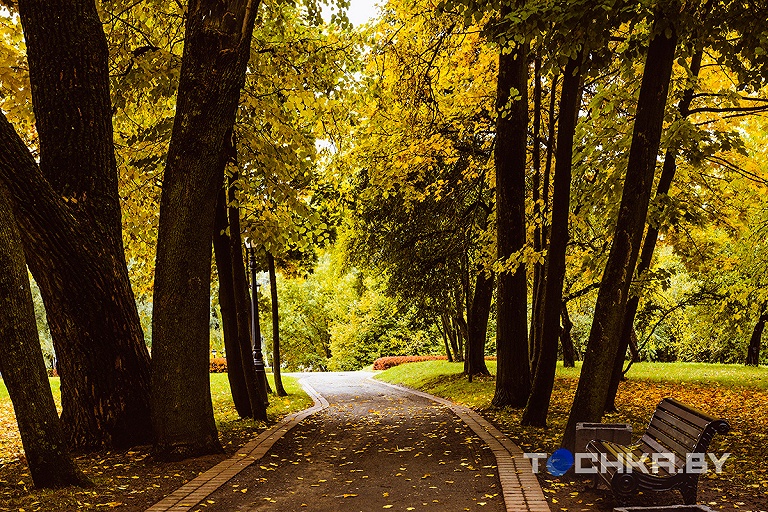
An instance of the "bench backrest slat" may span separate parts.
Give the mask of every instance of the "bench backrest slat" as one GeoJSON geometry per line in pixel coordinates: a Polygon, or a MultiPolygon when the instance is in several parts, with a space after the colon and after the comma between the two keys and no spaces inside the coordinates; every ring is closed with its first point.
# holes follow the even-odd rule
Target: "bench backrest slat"
{"type": "Polygon", "coordinates": [[[690,453],[690,448],[681,443],[674,437],[674,433],[671,433],[660,430],[653,422],[646,431],[646,435],[652,436],[654,438],[661,444],[667,448],[666,452],[675,454],[678,457],[685,458],[685,454],[690,453]]]}
{"type": "Polygon", "coordinates": [[[671,399],[666,398],[658,405],[658,409],[664,410],[675,416],[679,417],[698,427],[703,430],[712,422],[716,419],[697,411],[694,411],[671,399]]]}
{"type": "Polygon", "coordinates": [[[702,431],[702,429],[664,410],[658,409],[651,420],[651,424],[657,423],[664,424],[678,431],[677,435],[679,440],[690,450],[696,446],[702,431]]]}
{"type": "MultiPolygon", "coordinates": [[[[670,453],[669,449],[661,444],[652,437],[646,433],[641,439],[639,445],[643,452],[650,454],[655,453],[670,453]]],[[[674,464],[679,469],[684,468],[685,464],[685,459],[681,460],[680,457],[675,457],[674,464]]]]}

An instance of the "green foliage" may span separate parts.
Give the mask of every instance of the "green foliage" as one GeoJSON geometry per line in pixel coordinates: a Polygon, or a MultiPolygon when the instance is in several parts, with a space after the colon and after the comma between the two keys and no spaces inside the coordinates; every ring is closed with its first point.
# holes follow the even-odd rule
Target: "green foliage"
{"type": "MultiPolygon", "coordinates": [[[[278,274],[278,282],[281,341],[281,360],[286,370],[356,370],[371,364],[375,358],[387,355],[408,355],[433,353],[440,350],[439,333],[422,321],[416,308],[403,311],[398,309],[395,301],[385,295],[378,280],[363,277],[357,270],[344,271],[338,250],[330,250],[322,253],[313,271],[306,276],[286,278],[278,274]]],[[[266,287],[261,287],[261,326],[265,340],[271,339],[271,311],[266,287]]],[[[265,341],[268,358],[270,343],[265,341]]]]}
{"type": "Polygon", "coordinates": [[[399,309],[395,300],[387,297],[379,290],[374,287],[366,287],[365,292],[348,310],[346,315],[332,328],[332,355],[330,370],[356,370],[369,365],[378,358],[384,356],[429,354],[440,351],[441,347],[438,343],[439,337],[436,327],[420,325],[420,319],[415,308],[399,309]]]}

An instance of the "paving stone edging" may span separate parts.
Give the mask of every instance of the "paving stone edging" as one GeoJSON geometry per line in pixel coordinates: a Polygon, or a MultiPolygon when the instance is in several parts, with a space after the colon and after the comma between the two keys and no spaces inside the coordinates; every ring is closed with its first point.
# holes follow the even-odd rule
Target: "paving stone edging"
{"type": "Polygon", "coordinates": [[[312,407],[289,415],[245,445],[232,457],[219,463],[182,486],[169,495],[146,510],[146,512],[164,512],[187,511],[196,505],[244,469],[263,457],[274,444],[278,440],[300,422],[309,416],[328,407],[330,403],[303,379],[299,379],[299,383],[315,403],[312,407]]]}
{"type": "Polygon", "coordinates": [[[444,405],[450,409],[480,437],[491,449],[496,459],[505,505],[508,512],[550,512],[550,508],[536,476],[533,472],[530,460],[525,458],[521,449],[506,436],[480,415],[468,407],[462,406],[445,399],[420,391],[374,379],[373,376],[368,377],[375,382],[426,398],[444,405]]]}

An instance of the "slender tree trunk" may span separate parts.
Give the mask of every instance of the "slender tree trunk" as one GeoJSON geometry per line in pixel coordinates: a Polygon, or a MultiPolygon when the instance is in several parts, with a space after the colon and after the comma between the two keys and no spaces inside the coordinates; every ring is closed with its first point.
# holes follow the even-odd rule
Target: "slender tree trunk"
{"type": "Polygon", "coordinates": [[[0,274],[0,373],[12,401],[20,434],[31,476],[36,487],[63,487],[69,485],[89,485],[89,481],[76,467],[69,453],[69,447],[63,432],[50,389],[39,339],[28,275],[19,229],[12,211],[7,190],[0,185],[0,266],[3,270],[0,274]]]}
{"type": "Polygon", "coordinates": [[[267,259],[270,282],[272,323],[273,339],[273,362],[272,366],[273,370],[276,393],[279,396],[288,396],[283,386],[281,378],[281,369],[279,323],[278,295],[274,257],[270,252],[267,252],[267,259]]]}
{"type": "Polygon", "coordinates": [[[453,357],[446,330],[444,318],[441,314],[441,323],[436,325],[441,334],[444,344],[446,355],[448,362],[453,362],[453,357]]]}
{"type": "MultiPolygon", "coordinates": [[[[249,293],[241,234],[239,206],[230,206],[229,210],[231,250],[235,297],[235,305],[238,329],[238,344],[240,349],[247,390],[252,412],[261,417],[266,415],[266,411],[263,405],[262,392],[259,387],[255,368],[251,334],[251,301],[249,293]]],[[[237,204],[234,195],[234,186],[230,185],[229,190],[231,205],[237,204]]],[[[231,179],[235,181],[236,175],[231,179]]]]}
{"type": "Polygon", "coordinates": [[[493,293],[494,275],[487,276],[481,269],[477,276],[474,295],[468,316],[468,340],[467,344],[471,347],[468,351],[469,355],[467,361],[466,374],[471,375],[491,375],[486,366],[484,357],[488,323],[493,293]]]}
{"type": "MultiPolygon", "coordinates": [[[[616,411],[615,399],[622,376],[623,365],[630,340],[634,332],[634,321],[639,304],[640,297],[634,294],[628,300],[624,317],[619,347],[614,364],[608,396],[606,400],[605,411],[616,411]]],[[[641,277],[650,269],[659,233],[659,226],[655,224],[649,224],[636,270],[636,276],[641,277]]],[[[666,152],[656,192],[656,198],[668,195],[676,170],[676,160],[677,152],[675,148],[669,147],[666,152]]],[[[693,87],[684,90],[683,96],[678,106],[681,117],[684,118],[688,116],[694,92],[693,87]]],[[[703,54],[702,50],[698,50],[692,57],[690,69],[693,77],[697,78],[701,67],[703,54]]]]}
{"type": "Polygon", "coordinates": [[[558,340],[560,336],[560,319],[563,301],[562,292],[566,266],[566,251],[568,239],[568,231],[573,143],[580,105],[581,57],[580,52],[576,59],[570,59],[565,67],[560,106],[560,115],[558,129],[558,141],[555,170],[550,243],[545,263],[544,294],[540,299],[544,302],[539,356],[530,396],[521,420],[522,425],[545,426],[553,387],[557,361],[558,340]]]}
{"type": "Polygon", "coordinates": [[[160,207],[154,292],[153,326],[152,407],[153,427],[156,434],[155,453],[161,459],[178,459],[221,451],[213,415],[208,367],[211,252],[216,196],[225,176],[221,156],[227,134],[233,126],[250,52],[250,45],[258,0],[190,0],[188,8],[184,50],[177,98],[176,113],[164,176],[160,207]]]}
{"type": "Polygon", "coordinates": [[[462,353],[459,346],[457,333],[452,321],[451,316],[443,312],[441,319],[445,333],[447,334],[453,354],[453,360],[459,362],[463,361],[462,353]]]}
{"type": "MultiPolygon", "coordinates": [[[[629,346],[631,357],[631,361],[636,362],[640,360],[637,333],[635,329],[633,329],[630,336],[630,341],[629,346]]],[[[622,374],[626,373],[623,370],[622,374]]]]}
{"type": "Polygon", "coordinates": [[[29,266],[41,289],[62,378],[62,423],[71,447],[94,448],[105,446],[126,447],[151,440],[149,401],[149,359],[125,262],[112,132],[107,43],[93,0],[37,2],[22,0],[18,4],[26,43],[33,103],[40,146],[40,168],[8,122],[2,118],[2,149],[8,165],[1,168],[1,177],[10,191],[29,266]]]}
{"type": "MultiPolygon", "coordinates": [[[[539,214],[539,224],[541,228],[539,235],[541,251],[547,249],[549,236],[548,215],[550,208],[549,199],[550,179],[554,154],[556,149],[555,134],[556,117],[555,113],[558,75],[553,75],[549,110],[548,143],[546,154],[546,160],[541,191],[541,206],[539,214]]],[[[541,267],[540,275],[538,280],[534,279],[531,327],[529,337],[529,353],[532,369],[537,368],[541,349],[541,342],[544,311],[544,298],[546,274],[543,269],[543,265],[537,264],[537,268],[541,267]]]]}
{"type": "Polygon", "coordinates": [[[219,283],[219,302],[222,320],[223,335],[226,352],[228,378],[235,408],[241,418],[247,418],[253,415],[250,405],[238,338],[237,314],[235,306],[235,297],[230,240],[230,236],[226,233],[229,226],[227,218],[226,192],[222,186],[217,198],[213,244],[219,283]]]}
{"type": "MultiPolygon", "coordinates": [[[[532,187],[533,211],[535,225],[533,236],[533,248],[538,254],[543,250],[542,235],[543,224],[542,220],[541,195],[541,164],[540,137],[542,97],[541,76],[541,59],[538,53],[534,61],[533,136],[532,159],[533,168],[532,187]]],[[[532,291],[532,323],[529,333],[529,352],[534,355],[531,368],[536,368],[536,356],[540,338],[536,314],[539,308],[542,288],[541,283],[544,272],[544,265],[537,261],[534,265],[532,291]]]]}
{"type": "MultiPolygon", "coordinates": [[[[528,117],[527,87],[528,83],[528,43],[516,45],[509,54],[503,46],[499,56],[499,63],[496,107],[498,112],[494,155],[496,172],[497,254],[499,260],[506,261],[524,248],[526,241],[525,208],[525,184],[528,117]],[[511,89],[518,90],[519,97],[511,101],[511,89]]],[[[522,407],[526,404],[531,385],[527,329],[527,282],[525,265],[521,262],[514,270],[501,272],[498,276],[497,307],[497,372],[495,392],[492,402],[495,407],[511,406],[522,407]]]]}
{"type": "Polygon", "coordinates": [[[761,309],[761,314],[753,330],[749,343],[745,365],[750,366],[758,366],[761,349],[761,340],[765,325],[768,320],[768,304],[764,304],[761,309]]]}
{"type": "Polygon", "coordinates": [[[573,325],[568,313],[567,304],[563,301],[561,314],[562,324],[562,330],[560,334],[561,343],[563,351],[563,363],[564,367],[575,368],[576,353],[571,334],[573,325]]]}
{"type": "Polygon", "coordinates": [[[564,447],[574,449],[576,422],[599,422],[603,414],[620,337],[629,288],[639,252],[650,199],[677,39],[674,27],[666,18],[666,13],[659,12],[654,24],[639,96],[626,177],[613,242],[600,287],[580,380],[570,413],[563,442],[564,447]]]}

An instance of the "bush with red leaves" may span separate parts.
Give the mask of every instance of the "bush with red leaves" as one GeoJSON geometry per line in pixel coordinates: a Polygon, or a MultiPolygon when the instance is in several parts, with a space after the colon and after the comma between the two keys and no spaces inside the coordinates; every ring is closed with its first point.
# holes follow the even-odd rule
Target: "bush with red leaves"
{"type": "MultiPolygon", "coordinates": [[[[426,356],[389,356],[376,359],[373,364],[373,370],[385,370],[392,367],[407,363],[416,362],[435,360],[447,360],[447,356],[443,355],[428,355],[426,356]]],[[[496,360],[496,356],[486,356],[485,360],[496,360]]]]}
{"type": "Polygon", "coordinates": [[[227,373],[227,363],[226,358],[214,358],[210,360],[210,373],[227,373]]]}
{"type": "Polygon", "coordinates": [[[394,356],[382,357],[375,360],[373,364],[373,370],[385,370],[392,367],[407,363],[434,360],[447,360],[447,356],[443,356],[432,355],[430,356],[394,356]]]}

